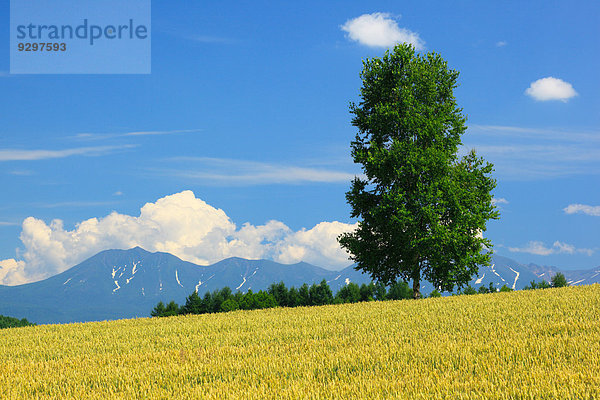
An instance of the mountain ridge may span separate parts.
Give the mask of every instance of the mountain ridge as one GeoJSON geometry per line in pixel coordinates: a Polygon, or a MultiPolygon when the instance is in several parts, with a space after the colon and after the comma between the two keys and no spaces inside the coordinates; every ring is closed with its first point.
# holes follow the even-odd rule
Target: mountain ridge
{"type": "MultiPolygon", "coordinates": [[[[0,286],[0,314],[23,318],[36,323],[63,323],[125,318],[148,317],[150,311],[159,301],[168,302],[172,300],[181,303],[195,290],[199,295],[228,286],[234,291],[265,290],[272,283],[283,281],[288,287],[317,283],[325,278],[334,293],[349,282],[360,284],[371,282],[369,275],[356,271],[352,265],[341,270],[333,271],[303,262],[292,264],[282,264],[268,260],[249,260],[238,257],[231,257],[207,266],[202,266],[182,260],[172,254],[164,252],[149,252],[138,246],[128,250],[112,249],[102,251],[67,270],[41,281],[15,286],[0,286]]],[[[503,256],[494,255],[492,266],[480,267],[479,274],[470,281],[471,286],[492,285],[499,289],[504,284],[515,289],[522,289],[532,280],[539,281],[558,269],[538,266],[534,264],[524,265],[503,256]]],[[[573,271],[562,271],[572,284],[600,283],[600,267],[591,270],[573,271]]],[[[433,285],[423,281],[422,292],[427,293],[433,290],[433,285]]]]}

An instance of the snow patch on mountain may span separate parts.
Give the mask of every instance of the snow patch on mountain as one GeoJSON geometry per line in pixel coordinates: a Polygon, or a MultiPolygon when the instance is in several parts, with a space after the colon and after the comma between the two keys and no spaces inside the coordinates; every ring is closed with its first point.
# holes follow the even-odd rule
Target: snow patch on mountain
{"type": "Polygon", "coordinates": [[[475,284],[481,284],[481,283],[483,280],[485,276],[485,272],[482,277],[481,277],[475,281],[475,284]]]}
{"type": "Polygon", "coordinates": [[[116,287],[117,288],[113,289],[113,293],[120,289],[120,287],[117,280],[114,280],[114,285],[115,283],[116,287]]]}
{"type": "Polygon", "coordinates": [[[520,272],[516,271],[510,267],[508,268],[516,274],[514,282],[512,286],[512,289],[515,290],[517,281],[519,278],[520,272]]]}
{"type": "Polygon", "coordinates": [[[184,287],[179,280],[178,276],[178,272],[176,269],[175,274],[176,280],[179,286],[183,287],[182,288],[184,287]]]}
{"type": "Polygon", "coordinates": [[[246,283],[246,279],[247,278],[243,277],[243,280],[241,284],[237,287],[236,286],[236,290],[238,290],[246,283]]]}
{"type": "Polygon", "coordinates": [[[493,273],[497,276],[504,282],[506,282],[506,280],[499,274],[495,271],[495,264],[492,264],[490,268],[493,273]]]}

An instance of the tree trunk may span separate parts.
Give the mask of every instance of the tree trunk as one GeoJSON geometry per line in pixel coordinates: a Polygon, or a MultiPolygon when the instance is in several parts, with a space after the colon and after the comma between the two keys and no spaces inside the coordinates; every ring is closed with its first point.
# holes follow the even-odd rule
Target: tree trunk
{"type": "Polygon", "coordinates": [[[420,289],[420,269],[418,268],[415,273],[413,277],[413,298],[418,300],[421,296],[420,289]]]}

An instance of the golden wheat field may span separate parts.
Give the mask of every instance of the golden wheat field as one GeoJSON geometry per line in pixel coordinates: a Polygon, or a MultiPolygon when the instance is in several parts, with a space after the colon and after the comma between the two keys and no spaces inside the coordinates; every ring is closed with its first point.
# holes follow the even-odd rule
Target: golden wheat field
{"type": "Polygon", "coordinates": [[[393,399],[491,398],[496,399],[600,399],[600,285],[408,301],[377,302],[305,308],[240,311],[222,314],[17,328],[0,331],[0,398],[5,399],[53,398],[58,399],[153,398],[224,399],[350,399],[354,398],[393,399]]]}

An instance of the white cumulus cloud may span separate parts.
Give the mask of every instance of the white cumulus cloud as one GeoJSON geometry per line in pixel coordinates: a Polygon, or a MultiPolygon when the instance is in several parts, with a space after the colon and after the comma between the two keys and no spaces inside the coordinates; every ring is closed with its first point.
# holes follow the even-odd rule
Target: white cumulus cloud
{"type": "Polygon", "coordinates": [[[405,43],[412,44],[418,50],[424,49],[424,41],[420,38],[418,34],[407,29],[399,27],[396,21],[391,17],[389,13],[373,13],[371,14],[364,14],[356,18],[348,20],[340,28],[346,32],[348,38],[361,44],[371,47],[390,47],[400,43],[405,43]]]}
{"type": "Polygon", "coordinates": [[[48,223],[30,216],[23,221],[20,238],[25,248],[17,250],[17,258],[0,261],[0,283],[11,285],[25,283],[45,278],[61,272],[71,267],[102,250],[117,248],[125,249],[138,246],[150,251],[159,251],[171,253],[187,261],[206,265],[234,256],[252,259],[270,259],[284,263],[293,263],[303,261],[330,268],[344,267],[350,264],[347,253],[339,247],[336,239],[339,234],[356,229],[356,225],[335,222],[322,222],[311,228],[294,231],[280,221],[271,221],[257,226],[247,223],[239,227],[231,220],[223,210],[215,208],[198,198],[190,191],[183,191],[146,204],[141,208],[139,216],[131,216],[114,212],[102,218],[93,218],[80,222],[71,230],[65,228],[61,220],[56,219],[48,223]]]}
{"type": "Polygon", "coordinates": [[[590,256],[594,253],[594,250],[585,248],[578,249],[573,245],[558,241],[555,241],[552,246],[546,246],[542,241],[531,241],[523,247],[508,247],[509,251],[526,253],[544,256],[555,254],[572,254],[581,253],[590,256]]]}
{"type": "Polygon", "coordinates": [[[592,216],[600,216],[600,206],[593,206],[581,204],[571,204],[563,209],[565,213],[570,214],[581,213],[586,214],[592,216]]]}
{"type": "Polygon", "coordinates": [[[27,279],[24,275],[24,271],[25,263],[22,261],[17,261],[13,259],[9,259],[0,261],[0,282],[10,282],[23,283],[27,281],[27,279]]]}
{"type": "Polygon", "coordinates": [[[571,84],[560,79],[552,77],[546,77],[532,82],[525,92],[528,95],[538,101],[560,100],[564,102],[577,95],[577,93],[571,84]]]}

